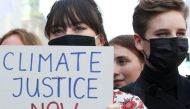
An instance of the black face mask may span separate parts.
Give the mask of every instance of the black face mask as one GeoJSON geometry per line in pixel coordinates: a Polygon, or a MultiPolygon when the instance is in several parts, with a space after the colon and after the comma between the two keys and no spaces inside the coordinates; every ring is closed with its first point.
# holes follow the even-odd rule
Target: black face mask
{"type": "Polygon", "coordinates": [[[188,39],[172,38],[160,38],[158,39],[150,39],[150,54],[147,60],[158,70],[161,72],[169,72],[173,70],[178,68],[178,67],[183,61],[186,58],[188,49],[188,39]]]}
{"type": "Polygon", "coordinates": [[[72,46],[96,46],[95,42],[95,38],[90,36],[75,35],[66,35],[59,37],[49,41],[48,44],[49,45],[57,45],[72,46]]]}

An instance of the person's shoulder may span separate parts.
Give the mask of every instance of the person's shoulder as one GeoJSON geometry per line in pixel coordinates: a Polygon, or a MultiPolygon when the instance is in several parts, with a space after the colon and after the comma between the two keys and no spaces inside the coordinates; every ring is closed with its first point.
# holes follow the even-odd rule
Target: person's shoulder
{"type": "MultiPolygon", "coordinates": [[[[178,83],[178,87],[180,87],[180,89],[189,93],[190,89],[190,80],[186,77],[182,76],[181,75],[178,83]]],[[[190,97],[190,96],[189,95],[189,97],[190,97]]]]}
{"type": "Polygon", "coordinates": [[[126,92],[132,92],[133,88],[134,90],[135,84],[136,83],[132,83],[130,84],[129,84],[123,87],[119,88],[119,90],[126,92]]]}
{"type": "Polygon", "coordinates": [[[149,84],[147,82],[140,78],[135,82],[130,84],[129,84],[119,89],[122,91],[131,93],[140,92],[138,91],[142,92],[143,89],[144,91],[145,87],[147,87],[149,84]]]}
{"type": "Polygon", "coordinates": [[[190,106],[190,93],[189,95],[190,89],[190,81],[187,77],[181,76],[180,75],[180,79],[178,83],[178,88],[180,89],[179,92],[180,90],[179,95],[182,99],[183,103],[189,106],[190,106]]]}
{"type": "Polygon", "coordinates": [[[180,82],[185,85],[188,84],[186,85],[190,85],[190,79],[189,79],[186,77],[180,75],[180,82]]]}
{"type": "Polygon", "coordinates": [[[115,94],[113,94],[114,96],[114,103],[115,103],[119,104],[120,108],[125,109],[129,109],[127,108],[133,109],[137,108],[138,109],[147,109],[143,102],[142,101],[139,97],[134,95],[130,93],[126,93],[119,90],[120,89],[115,89],[113,93],[115,94]]]}
{"type": "Polygon", "coordinates": [[[136,82],[129,84],[119,89],[124,92],[131,93],[141,98],[142,101],[145,101],[146,91],[147,93],[147,88],[150,87],[150,84],[141,78],[139,78],[136,82]]]}

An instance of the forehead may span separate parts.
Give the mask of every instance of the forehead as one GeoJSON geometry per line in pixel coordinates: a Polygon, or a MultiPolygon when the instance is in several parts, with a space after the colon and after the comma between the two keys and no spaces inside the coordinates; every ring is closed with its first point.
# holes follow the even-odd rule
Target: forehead
{"type": "Polygon", "coordinates": [[[23,45],[23,43],[19,36],[16,34],[15,34],[8,36],[2,43],[2,45],[23,45]]]}
{"type": "Polygon", "coordinates": [[[166,12],[159,14],[155,16],[150,20],[148,24],[147,31],[151,30],[166,29],[186,29],[186,22],[184,17],[180,12],[176,11],[170,11],[166,12]]]}
{"type": "Polygon", "coordinates": [[[135,55],[130,49],[119,45],[113,45],[114,47],[114,52],[115,56],[126,56],[135,55]]]}

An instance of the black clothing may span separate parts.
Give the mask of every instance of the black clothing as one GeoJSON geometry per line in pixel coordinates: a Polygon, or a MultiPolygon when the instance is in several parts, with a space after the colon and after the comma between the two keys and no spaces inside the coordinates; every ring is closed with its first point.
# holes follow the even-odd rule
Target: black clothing
{"type": "Polygon", "coordinates": [[[143,70],[140,76],[136,82],[126,86],[120,89],[122,91],[129,93],[139,96],[147,107],[149,109],[190,109],[190,80],[189,80],[186,78],[179,75],[178,70],[179,69],[176,69],[171,72],[164,73],[162,72],[156,72],[150,69],[145,65],[143,70]]]}
{"type": "Polygon", "coordinates": [[[190,80],[190,75],[186,75],[188,77],[186,78],[190,80]]]}

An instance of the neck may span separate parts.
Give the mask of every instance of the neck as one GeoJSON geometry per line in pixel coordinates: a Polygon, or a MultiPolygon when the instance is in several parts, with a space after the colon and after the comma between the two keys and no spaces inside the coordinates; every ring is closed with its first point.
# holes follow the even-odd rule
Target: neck
{"type": "Polygon", "coordinates": [[[178,69],[173,70],[169,72],[160,72],[156,71],[151,68],[146,63],[145,65],[142,73],[142,77],[150,83],[153,84],[155,84],[164,89],[167,89],[172,87],[176,84],[178,75],[179,75],[178,73],[178,69]]]}
{"type": "Polygon", "coordinates": [[[146,63],[147,67],[156,72],[159,72],[159,70],[155,67],[147,60],[145,60],[145,65],[146,63]]]}

